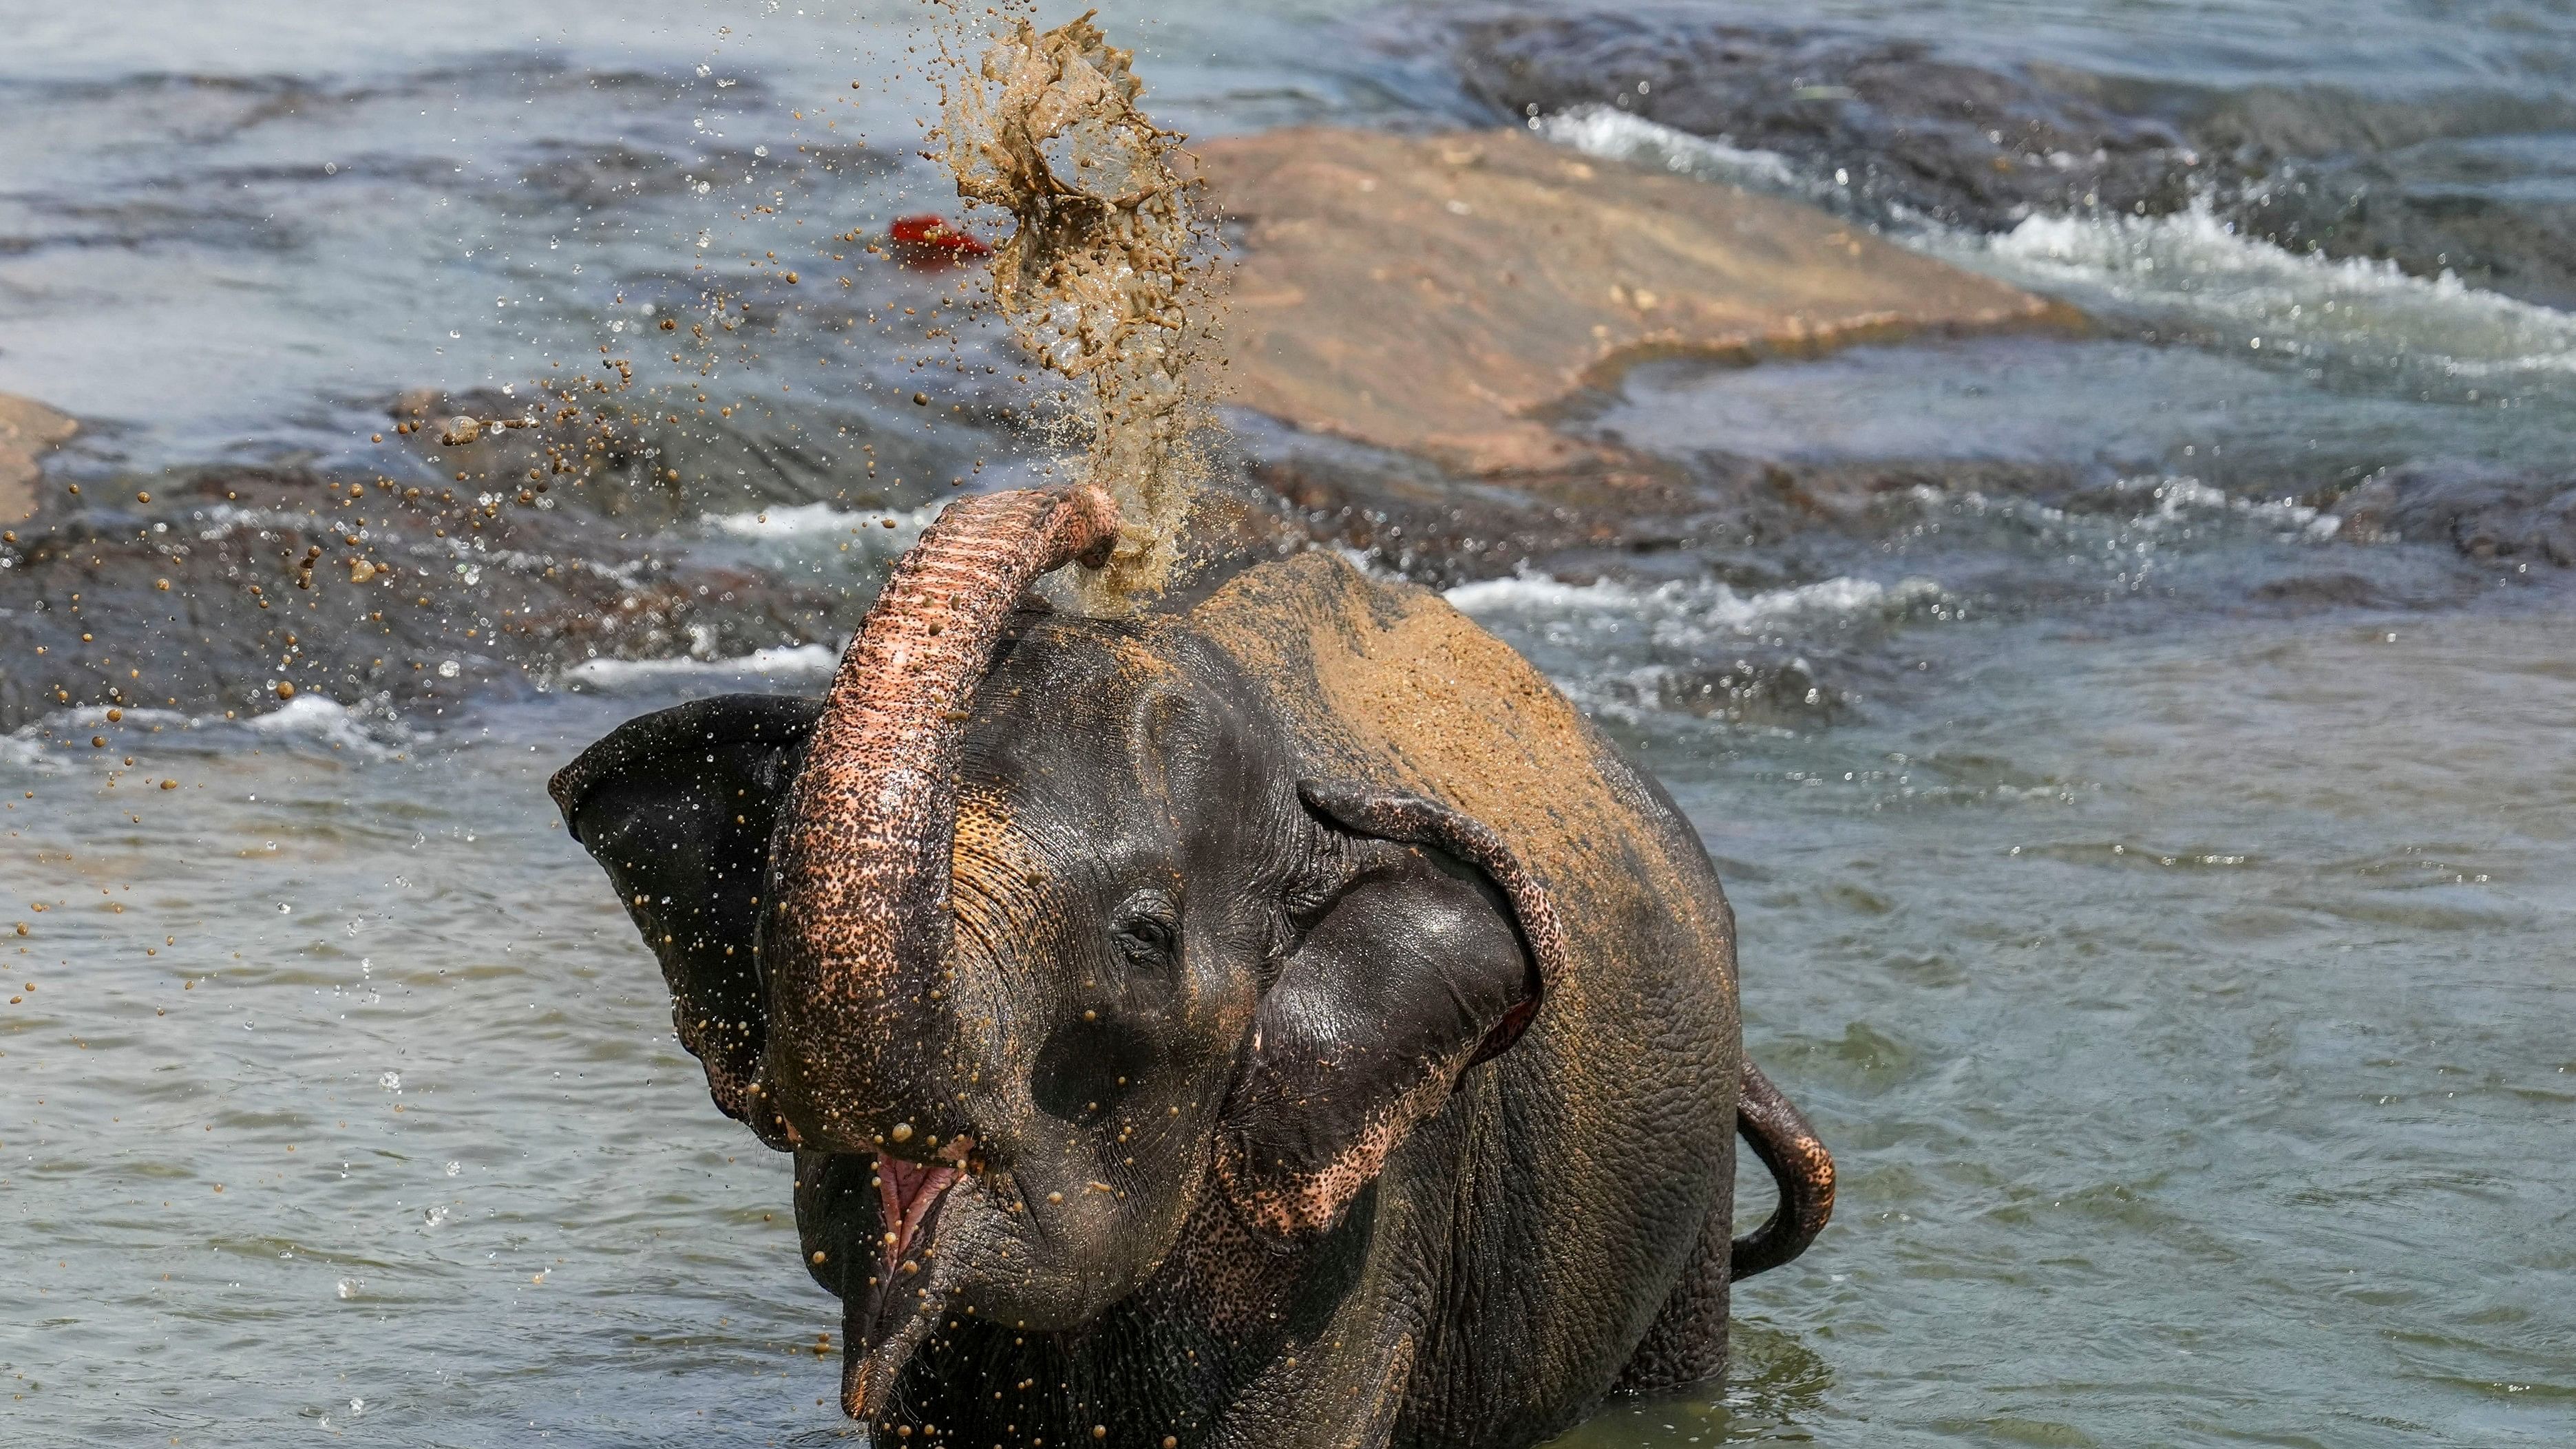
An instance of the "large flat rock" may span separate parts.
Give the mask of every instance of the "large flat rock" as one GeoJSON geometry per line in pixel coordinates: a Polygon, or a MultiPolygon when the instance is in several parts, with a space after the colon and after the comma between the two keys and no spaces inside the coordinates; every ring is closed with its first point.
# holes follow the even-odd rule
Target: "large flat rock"
{"type": "Polygon", "coordinates": [[[45,451],[71,438],[79,430],[76,420],[41,403],[15,395],[0,393],[0,521],[17,522],[35,513],[34,485],[39,475],[38,457],[45,451]]]}
{"type": "Polygon", "coordinates": [[[1227,325],[1230,400],[1304,428],[1428,456],[1448,466],[1486,474],[1557,468],[1585,461],[1593,449],[1546,424],[1547,410],[1644,356],[1696,354],[1750,360],[1931,331],[1950,333],[2072,323],[2064,306],[1906,251],[1812,208],[1711,183],[1578,156],[1513,130],[1419,137],[1312,127],[1214,141],[1198,148],[1213,211],[1236,227],[1241,249],[1227,325]]]}

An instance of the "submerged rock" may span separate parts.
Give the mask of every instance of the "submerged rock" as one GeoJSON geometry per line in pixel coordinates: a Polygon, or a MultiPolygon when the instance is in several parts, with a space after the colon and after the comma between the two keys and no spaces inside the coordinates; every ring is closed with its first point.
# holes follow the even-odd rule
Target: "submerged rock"
{"type": "Polygon", "coordinates": [[[1249,460],[1248,482],[1271,495],[1306,540],[1366,556],[1374,565],[1437,588],[1508,575],[1532,566],[1551,567],[1572,555],[1619,560],[1692,546],[1714,547],[1743,526],[1737,501],[1694,486],[1678,469],[1645,460],[1606,463],[1517,476],[1507,482],[1455,476],[1421,460],[1365,448],[1322,446],[1303,441],[1249,460]]]}
{"type": "Polygon", "coordinates": [[[2471,559],[2576,567],[2576,476],[2550,476],[2501,472],[2472,465],[2432,461],[2383,469],[2343,495],[2332,511],[2341,521],[2339,536],[2358,543],[2401,541],[2443,543],[2471,559]]]}
{"type": "Polygon", "coordinates": [[[1495,15],[1461,25],[1456,44],[1460,77],[1470,94],[1514,115],[1550,114],[1592,104],[1795,162],[1811,178],[1845,177],[1834,191],[1860,213],[1922,217],[1981,230],[2004,229],[2036,210],[2071,210],[2091,203],[2119,211],[2171,212],[2188,202],[2188,176],[2199,159],[2176,129],[2162,122],[2116,114],[2091,100],[2017,74],[1945,60],[1924,43],[1811,29],[1721,23],[1700,15],[1650,8],[1557,15],[1495,15]]]}
{"type": "Polygon", "coordinates": [[[1423,137],[1305,128],[1210,142],[1201,153],[1213,209],[1239,229],[1241,255],[1227,325],[1232,401],[1310,430],[1416,453],[1479,475],[1551,470],[1595,462],[1615,451],[1562,434],[1544,420],[1548,411],[1645,356],[1693,354],[1753,360],[1911,334],[2070,324],[2065,307],[1901,249],[1808,206],[1566,153],[1515,130],[1423,137]]]}
{"type": "Polygon", "coordinates": [[[1666,671],[1655,677],[1653,702],[1665,709],[1734,723],[1783,728],[1810,728],[1840,721],[1850,712],[1851,700],[1845,692],[1821,681],[1814,666],[1803,656],[1738,657],[1719,664],[1666,671]]]}
{"type": "Polygon", "coordinates": [[[273,709],[283,687],[349,704],[380,696],[396,707],[430,714],[477,692],[542,686],[593,659],[712,659],[845,636],[863,614],[867,593],[792,572],[692,557],[656,533],[622,528],[566,488],[557,495],[360,481],[285,470],[207,470],[21,524],[0,552],[0,730],[15,729],[73,706],[161,707],[201,715],[273,709]]]}
{"type": "Polygon", "coordinates": [[[2387,601],[2387,591],[2378,583],[2362,575],[2346,571],[2302,572],[2262,582],[2249,591],[2249,598],[2265,604],[2284,606],[2296,613],[2378,605],[2387,601]]]}
{"type": "Polygon", "coordinates": [[[1811,580],[1827,555],[1860,540],[1876,548],[1917,528],[1924,496],[2071,499],[2092,477],[2085,467],[1977,457],[1767,458],[1710,448],[1671,456],[1614,446],[1561,468],[1482,477],[1417,456],[1264,425],[1241,427],[1234,436],[1246,483],[1308,541],[1363,556],[1372,564],[1437,588],[1524,573],[1655,582],[1713,576],[1739,588],[1769,589],[1811,580]]]}

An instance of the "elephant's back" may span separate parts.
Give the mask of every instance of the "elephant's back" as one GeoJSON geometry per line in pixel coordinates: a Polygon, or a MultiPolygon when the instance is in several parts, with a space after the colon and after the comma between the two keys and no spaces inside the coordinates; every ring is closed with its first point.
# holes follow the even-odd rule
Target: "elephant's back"
{"type": "MultiPolygon", "coordinates": [[[[1370,579],[1332,555],[1305,555],[1248,570],[1191,610],[1188,619],[1269,696],[1307,770],[1435,797],[1495,829],[1548,891],[1568,940],[1570,963],[1523,1042],[1499,1062],[1492,1107],[1506,1155],[1469,1169],[1495,1179],[1496,1220],[1466,1226],[1466,1272],[1519,1276],[1506,1301],[1528,1316],[1537,1373],[1497,1395],[1493,1384],[1447,1386],[1487,1396],[1434,1416],[1483,1419],[1600,1393],[1643,1331],[1711,1209],[1726,1194],[1739,1050],[1732,914],[1700,842],[1663,792],[1518,653],[1428,590],[1370,579]]],[[[1452,1422],[1457,1442],[1486,1442],[1485,1425],[1452,1422]]]]}
{"type": "Polygon", "coordinates": [[[1548,886],[1571,940],[1577,967],[1548,1005],[1575,1015],[1625,1003],[1633,991],[1672,976],[1732,991],[1732,917],[1703,849],[1663,792],[1519,654],[1427,589],[1368,578],[1333,555],[1308,554],[1248,570],[1191,611],[1190,623],[1229,654],[1280,714],[1305,765],[1322,772],[1435,797],[1494,828],[1548,886]],[[1605,930],[1636,929],[1643,915],[1663,924],[1666,943],[1700,946],[1696,960],[1621,962],[1605,930]]]}

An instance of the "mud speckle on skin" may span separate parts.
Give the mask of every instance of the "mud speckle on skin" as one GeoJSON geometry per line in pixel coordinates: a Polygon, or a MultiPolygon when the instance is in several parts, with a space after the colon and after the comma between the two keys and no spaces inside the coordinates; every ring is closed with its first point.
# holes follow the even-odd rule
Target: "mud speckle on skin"
{"type": "Polygon", "coordinates": [[[1008,210],[1017,227],[989,262],[993,304],[1039,364],[1073,382],[1074,427],[1088,438],[1081,478],[1108,489],[1121,505],[1126,527],[1110,566],[1088,582],[1089,603],[1105,606],[1163,585],[1200,463],[1197,438],[1207,415],[1194,363],[1209,351],[1213,325],[1203,239],[1171,160],[1183,137],[1155,125],[1136,104],[1144,86],[1132,70],[1132,52],[1111,46],[1087,15],[1042,33],[1022,17],[947,81],[938,146],[963,198],[1008,210]]]}

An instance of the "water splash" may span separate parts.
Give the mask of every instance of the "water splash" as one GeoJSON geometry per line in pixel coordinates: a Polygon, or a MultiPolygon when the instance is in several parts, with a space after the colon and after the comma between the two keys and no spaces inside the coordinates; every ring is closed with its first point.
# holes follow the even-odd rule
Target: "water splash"
{"type": "Polygon", "coordinates": [[[1528,119],[1529,129],[1551,142],[1586,154],[1700,179],[1798,195],[1811,200],[1823,200],[1833,188],[1800,174],[1786,157],[1772,151],[1744,148],[1698,136],[1609,106],[1585,105],[1528,119]]]}
{"type": "Polygon", "coordinates": [[[1200,467],[1198,440],[1208,412],[1196,375],[1214,337],[1205,238],[1173,161],[1183,136],[1155,125],[1136,104],[1144,86],[1132,68],[1132,52],[1111,46],[1087,15],[1042,33],[1024,16],[991,39],[972,69],[960,62],[944,88],[942,125],[934,138],[963,198],[1010,211],[1017,228],[989,260],[993,305],[1040,365],[1072,382],[1072,423],[1087,442],[1081,475],[1119,499],[1126,523],[1117,551],[1091,590],[1098,605],[1161,586],[1200,467]]]}

